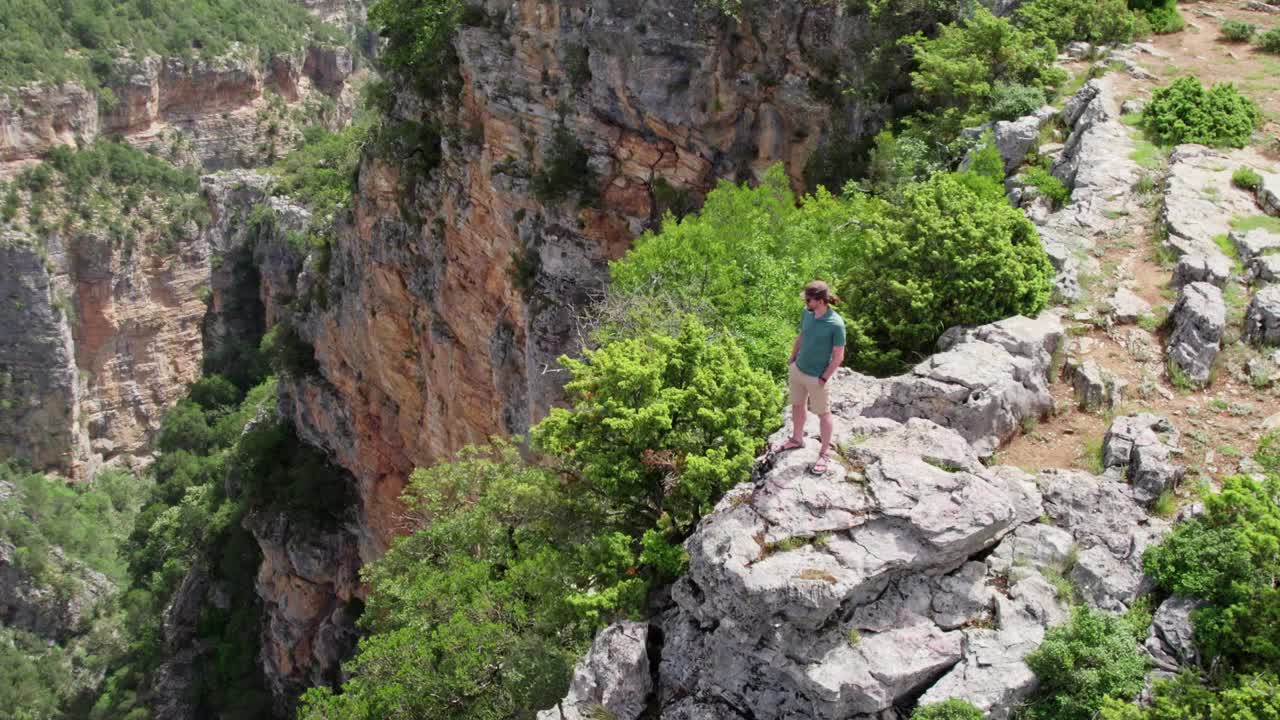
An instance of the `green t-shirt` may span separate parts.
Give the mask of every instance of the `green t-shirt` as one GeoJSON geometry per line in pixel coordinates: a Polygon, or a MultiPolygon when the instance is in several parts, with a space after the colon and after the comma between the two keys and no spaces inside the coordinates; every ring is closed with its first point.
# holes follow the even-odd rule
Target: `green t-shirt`
{"type": "Polygon", "coordinates": [[[821,318],[815,318],[813,312],[808,310],[803,311],[800,330],[801,334],[801,342],[796,358],[796,365],[799,370],[809,376],[821,376],[829,364],[834,346],[845,346],[846,338],[844,321],[836,311],[829,307],[821,318]]]}

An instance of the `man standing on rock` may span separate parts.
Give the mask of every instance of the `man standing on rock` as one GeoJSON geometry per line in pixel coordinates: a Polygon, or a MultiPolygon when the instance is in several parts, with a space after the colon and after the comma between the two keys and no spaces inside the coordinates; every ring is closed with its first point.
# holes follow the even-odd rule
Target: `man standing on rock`
{"type": "Polygon", "coordinates": [[[789,387],[793,425],[793,435],[774,451],[794,450],[804,446],[803,430],[806,419],[806,401],[809,410],[818,415],[821,442],[817,461],[809,467],[810,474],[824,475],[828,467],[828,454],[833,428],[833,420],[829,404],[827,383],[843,362],[846,338],[844,320],[831,306],[839,303],[839,298],[832,294],[824,281],[813,281],[806,286],[802,296],[807,306],[801,317],[800,332],[795,341],[788,365],[789,387]]]}

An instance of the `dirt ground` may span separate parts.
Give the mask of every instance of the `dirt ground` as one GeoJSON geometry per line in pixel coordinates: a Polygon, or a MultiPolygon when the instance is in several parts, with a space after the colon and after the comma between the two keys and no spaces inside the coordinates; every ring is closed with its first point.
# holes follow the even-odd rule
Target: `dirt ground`
{"type": "MultiPolygon", "coordinates": [[[[1236,471],[1255,449],[1264,432],[1280,424],[1280,386],[1255,387],[1244,367],[1261,352],[1238,341],[1243,306],[1229,303],[1227,332],[1209,385],[1202,389],[1176,388],[1162,369],[1166,329],[1150,321],[1140,325],[1108,325],[1099,306],[1119,284],[1127,286],[1154,307],[1156,319],[1171,309],[1177,293],[1169,287],[1171,268],[1168,258],[1158,253],[1161,194],[1156,192],[1128,216],[1120,231],[1100,240],[1095,255],[1103,271],[1090,281],[1087,300],[1062,309],[1072,356],[1090,359],[1128,383],[1123,401],[1104,413],[1078,410],[1071,386],[1059,373],[1052,385],[1058,412],[1031,426],[999,452],[994,462],[1018,466],[1031,471],[1051,467],[1099,470],[1101,440],[1113,416],[1147,411],[1168,417],[1182,434],[1181,445],[1188,476],[1176,493],[1182,501],[1193,497],[1200,482],[1212,483],[1236,471]]],[[[1218,27],[1224,19],[1248,21],[1261,31],[1280,25],[1280,15],[1246,10],[1244,2],[1199,2],[1179,5],[1189,25],[1183,32],[1149,39],[1158,54],[1143,57],[1141,63],[1157,80],[1136,79],[1122,72],[1113,79],[1121,99],[1147,98],[1153,89],[1185,74],[1197,75],[1206,84],[1229,81],[1261,107],[1268,121],[1254,139],[1254,147],[1269,159],[1280,161],[1280,56],[1259,52],[1247,44],[1228,43],[1219,36],[1218,27]]],[[[1253,289],[1236,283],[1226,296],[1246,299],[1253,289]]],[[[1150,170],[1152,177],[1161,180],[1168,167],[1161,165],[1150,170]]],[[[1087,64],[1075,64],[1068,69],[1084,71],[1087,64]]]]}

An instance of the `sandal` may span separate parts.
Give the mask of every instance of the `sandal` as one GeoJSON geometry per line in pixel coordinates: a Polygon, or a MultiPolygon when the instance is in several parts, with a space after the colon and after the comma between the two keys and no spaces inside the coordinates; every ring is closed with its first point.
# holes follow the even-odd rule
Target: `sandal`
{"type": "Polygon", "coordinates": [[[822,476],[826,474],[828,469],[828,464],[829,458],[825,455],[820,454],[817,459],[816,462],[809,466],[808,472],[812,475],[817,476],[822,476]]]}
{"type": "Polygon", "coordinates": [[[788,438],[785,442],[780,445],[773,446],[769,448],[769,451],[773,453],[779,453],[803,448],[805,444],[801,441],[797,441],[792,438],[788,438]]]}

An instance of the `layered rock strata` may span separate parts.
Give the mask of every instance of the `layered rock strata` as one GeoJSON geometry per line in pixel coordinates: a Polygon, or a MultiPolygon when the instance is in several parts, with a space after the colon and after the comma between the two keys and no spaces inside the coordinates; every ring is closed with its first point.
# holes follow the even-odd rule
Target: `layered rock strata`
{"type": "MultiPolygon", "coordinates": [[[[30,83],[0,96],[0,179],[34,163],[52,146],[86,144],[101,136],[119,137],[135,146],[154,149],[179,162],[194,162],[209,170],[269,161],[286,150],[300,128],[291,118],[300,113],[307,124],[323,124],[335,129],[348,122],[357,100],[351,82],[358,60],[349,47],[317,44],[268,58],[237,45],[223,57],[191,60],[153,56],[118,58],[107,100],[76,82],[30,83]]],[[[300,3],[322,19],[344,29],[356,45],[372,54],[375,44],[364,25],[366,0],[308,0],[300,3]]]]}
{"type": "Polygon", "coordinates": [[[85,391],[75,363],[75,346],[72,336],[71,282],[66,270],[66,253],[57,237],[47,244],[25,233],[7,231],[0,235],[0,266],[7,270],[0,274],[0,326],[5,336],[0,345],[0,456],[21,461],[36,469],[63,468],[73,475],[91,472],[94,466],[80,401],[85,391]]]}

